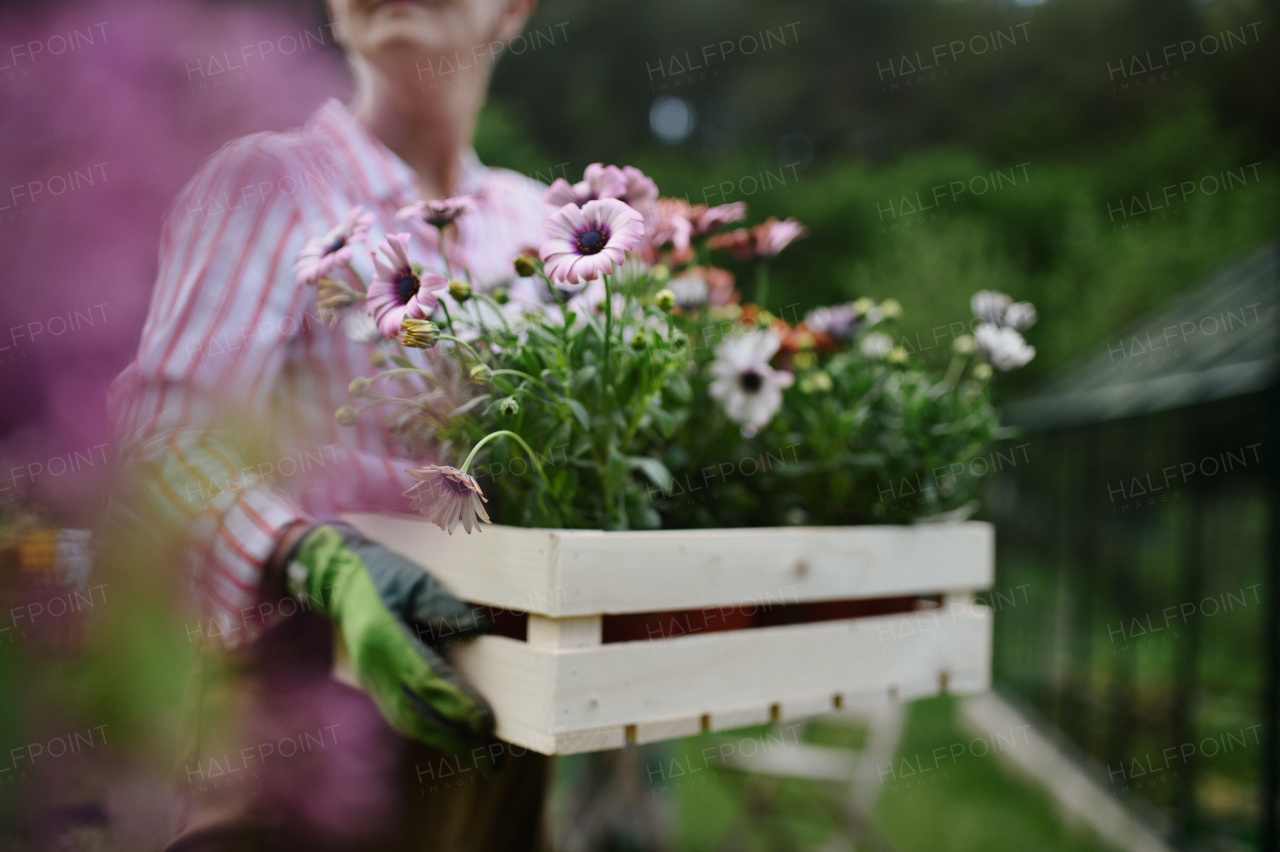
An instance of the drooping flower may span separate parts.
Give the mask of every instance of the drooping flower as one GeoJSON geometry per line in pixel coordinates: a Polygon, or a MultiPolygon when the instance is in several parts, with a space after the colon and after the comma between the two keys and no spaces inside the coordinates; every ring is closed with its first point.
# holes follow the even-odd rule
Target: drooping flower
{"type": "Polygon", "coordinates": [[[771,330],[760,330],[727,339],[717,347],[715,360],[709,368],[715,377],[708,392],[721,403],[729,417],[743,426],[744,434],[751,435],[768,424],[782,404],[782,390],[792,384],[793,376],[790,372],[774,370],[768,363],[777,352],[781,342],[771,330]]]}
{"type": "Polygon", "coordinates": [[[642,217],[638,212],[615,198],[588,201],[582,208],[568,202],[549,218],[543,228],[548,239],[539,251],[547,276],[556,283],[580,284],[609,273],[624,261],[625,253],[635,247],[643,236],[644,228],[642,217]]]}
{"type": "Polygon", "coordinates": [[[437,228],[442,228],[452,223],[460,216],[474,208],[475,200],[472,196],[464,195],[441,200],[420,200],[401,208],[396,215],[396,220],[419,220],[437,228]]]}
{"type": "Polygon", "coordinates": [[[331,329],[335,326],[341,313],[347,308],[361,300],[362,296],[355,290],[341,281],[331,278],[322,277],[316,281],[317,291],[317,318],[331,329]]]}
{"type": "Polygon", "coordinates": [[[353,258],[354,246],[364,242],[375,215],[366,212],[359,205],[351,208],[344,221],[323,236],[309,239],[295,260],[294,271],[295,280],[301,284],[314,284],[331,273],[334,268],[349,263],[353,258]]]}
{"type": "Polygon", "coordinates": [[[978,351],[986,362],[1002,372],[1021,367],[1033,359],[1036,353],[1035,347],[1028,345],[1022,336],[1016,329],[984,322],[980,324],[974,332],[973,339],[978,351]]]}
{"type": "Polygon", "coordinates": [[[742,228],[712,237],[708,243],[709,247],[729,252],[740,260],[765,259],[774,257],[793,241],[807,235],[807,229],[792,218],[780,221],[770,216],[766,221],[748,229],[742,228]]]}
{"type": "Polygon", "coordinates": [[[408,243],[410,234],[389,234],[381,249],[386,261],[374,254],[376,274],[368,289],[368,308],[383,338],[395,339],[401,330],[401,324],[404,319],[427,319],[439,301],[439,292],[448,288],[448,278],[436,273],[423,273],[410,262],[408,256],[408,243]]]}
{"type": "Polygon", "coordinates": [[[478,531],[480,522],[491,523],[483,504],[487,499],[474,478],[451,466],[430,465],[418,470],[411,469],[406,471],[410,477],[418,482],[403,494],[411,498],[411,507],[451,535],[460,522],[469,535],[474,527],[478,531]]]}
{"type": "Polygon", "coordinates": [[[549,204],[558,207],[571,203],[581,207],[591,201],[609,198],[618,199],[628,194],[628,179],[626,174],[616,166],[593,163],[586,167],[583,180],[575,184],[570,184],[562,178],[556,179],[544,195],[544,200],[549,204]]]}

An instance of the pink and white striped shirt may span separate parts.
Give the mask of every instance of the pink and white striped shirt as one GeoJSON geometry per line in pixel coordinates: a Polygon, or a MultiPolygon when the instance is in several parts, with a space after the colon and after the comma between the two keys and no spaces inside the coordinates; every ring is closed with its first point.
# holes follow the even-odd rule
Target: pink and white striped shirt
{"type": "MultiPolygon", "coordinates": [[[[227,144],[205,164],[174,202],[162,230],[159,272],[137,357],[112,386],[111,401],[125,460],[140,469],[150,513],[190,531],[187,553],[198,593],[228,647],[253,639],[264,626],[254,611],[263,567],[284,528],[296,520],[329,519],[342,512],[406,508],[401,493],[412,483],[403,471],[416,463],[397,456],[377,418],[362,418],[355,427],[339,427],[333,413],[348,400],[347,386],[353,378],[371,374],[371,345],[349,340],[341,322],[332,330],[315,319],[315,288],[295,284],[292,263],[308,238],[326,233],[356,204],[376,215],[365,249],[357,249],[353,266],[370,282],[373,270],[370,253],[388,233],[407,229],[393,218],[399,208],[423,196],[416,173],[332,99],[298,131],[256,134],[227,144]]],[[[545,186],[511,171],[486,168],[467,150],[457,194],[475,195],[477,207],[458,221],[454,269],[463,264],[483,290],[513,277],[512,260],[523,248],[540,244],[542,223],[552,209],[541,200],[545,186]]],[[[440,258],[415,239],[420,260],[426,267],[440,269],[440,258]]]]}

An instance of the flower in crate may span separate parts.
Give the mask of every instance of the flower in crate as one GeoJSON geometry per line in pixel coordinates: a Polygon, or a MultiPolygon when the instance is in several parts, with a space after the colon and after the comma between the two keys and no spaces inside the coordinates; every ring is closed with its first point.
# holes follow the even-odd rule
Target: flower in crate
{"type": "Polygon", "coordinates": [[[770,216],[766,221],[757,225],[750,229],[742,228],[712,237],[707,244],[711,248],[727,251],[740,260],[767,259],[777,256],[786,246],[807,234],[807,229],[794,219],[779,220],[770,216]]]}
{"type": "Polygon", "coordinates": [[[587,202],[582,208],[567,202],[548,219],[543,231],[548,238],[539,252],[547,275],[554,283],[576,285],[599,278],[623,263],[626,253],[638,244],[644,233],[643,219],[637,211],[615,198],[606,198],[587,202]]]}
{"type": "Polygon", "coordinates": [[[781,406],[783,389],[790,386],[793,381],[792,373],[773,369],[769,363],[780,347],[780,340],[772,330],[760,330],[724,340],[716,349],[716,357],[709,369],[714,377],[709,389],[710,395],[719,401],[730,418],[742,425],[744,434],[750,436],[770,422],[781,406]]]}
{"type": "Polygon", "coordinates": [[[354,246],[363,242],[374,219],[373,214],[365,212],[361,206],[351,208],[343,222],[321,237],[310,238],[295,259],[294,272],[295,280],[301,284],[314,284],[319,280],[328,276],[335,268],[348,264],[353,258],[354,246]]]}
{"type": "Polygon", "coordinates": [[[619,199],[635,209],[648,219],[656,212],[658,196],[658,190],[654,181],[637,168],[632,166],[625,166],[621,169],[625,183],[625,188],[619,199]]]}
{"type": "Polygon", "coordinates": [[[694,310],[702,306],[721,307],[738,302],[741,296],[734,287],[734,275],[723,268],[698,266],[689,268],[679,276],[671,280],[668,286],[676,296],[678,306],[683,310],[694,310]]]}
{"type": "Polygon", "coordinates": [[[401,208],[396,215],[396,220],[417,220],[438,228],[442,228],[454,222],[457,218],[474,208],[475,200],[470,196],[464,195],[441,200],[420,200],[401,208]]]}
{"type": "Polygon", "coordinates": [[[984,322],[979,324],[973,335],[974,344],[984,360],[994,368],[1003,372],[1022,367],[1035,357],[1035,347],[1028,345],[1020,333],[1014,328],[984,322]]]}
{"type": "Polygon", "coordinates": [[[572,185],[562,178],[556,179],[544,195],[544,200],[549,204],[558,207],[571,203],[581,207],[591,201],[608,198],[617,199],[627,195],[629,186],[628,176],[616,166],[593,163],[586,167],[583,180],[572,185]]]}
{"type": "Polygon", "coordinates": [[[704,236],[725,226],[743,220],[746,216],[746,202],[734,202],[713,207],[698,205],[692,208],[694,214],[691,220],[694,238],[704,236]]]}
{"type": "Polygon", "coordinates": [[[421,469],[410,469],[405,472],[417,482],[403,494],[411,498],[411,507],[451,535],[460,522],[469,535],[473,528],[479,529],[479,522],[491,523],[483,504],[487,501],[476,479],[451,466],[429,465],[421,469]]]}
{"type": "Polygon", "coordinates": [[[389,234],[381,248],[386,260],[374,254],[375,276],[368,290],[368,309],[383,337],[394,340],[400,333],[403,319],[427,319],[438,303],[440,292],[448,289],[448,278],[436,273],[424,273],[408,259],[409,234],[389,234]]]}
{"type": "Polygon", "coordinates": [[[879,332],[871,332],[863,337],[859,344],[859,349],[866,358],[882,358],[888,356],[894,348],[893,340],[886,334],[879,332]]]}
{"type": "Polygon", "coordinates": [[[804,324],[807,329],[816,335],[826,335],[837,341],[846,341],[854,337],[862,329],[864,313],[861,315],[853,303],[846,303],[837,305],[817,308],[810,311],[805,315],[804,324]]]}

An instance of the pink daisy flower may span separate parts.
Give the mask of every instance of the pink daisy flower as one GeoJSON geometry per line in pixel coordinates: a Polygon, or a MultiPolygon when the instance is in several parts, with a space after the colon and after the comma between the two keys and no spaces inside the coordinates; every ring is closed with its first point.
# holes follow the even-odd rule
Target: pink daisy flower
{"type": "Polygon", "coordinates": [[[763,223],[755,226],[752,231],[757,256],[764,258],[774,257],[792,242],[806,235],[808,229],[792,218],[780,221],[774,217],[770,217],[763,223]]]}
{"type": "Polygon", "coordinates": [[[403,319],[426,319],[436,307],[440,291],[448,289],[448,278],[436,273],[421,273],[408,259],[408,244],[410,234],[389,234],[381,249],[388,262],[374,254],[375,276],[368,289],[367,305],[381,335],[388,339],[395,339],[399,335],[403,319]]]}
{"type": "Polygon", "coordinates": [[[544,232],[548,239],[539,250],[546,274],[555,283],[576,285],[609,273],[624,261],[625,253],[635,247],[644,236],[643,219],[638,212],[615,198],[607,198],[588,202],[580,208],[569,202],[549,217],[544,226],[544,232]]]}
{"type": "Polygon", "coordinates": [[[700,237],[727,225],[740,221],[746,217],[746,202],[735,202],[708,208],[699,205],[693,209],[697,214],[693,222],[693,237],[700,237]]]}
{"type": "Polygon", "coordinates": [[[571,202],[580,207],[591,201],[606,198],[620,198],[627,194],[629,186],[628,176],[616,166],[606,166],[599,163],[592,163],[585,170],[583,180],[575,184],[570,184],[562,178],[556,179],[543,197],[548,204],[560,207],[571,202]]]}
{"type": "Polygon", "coordinates": [[[374,214],[365,212],[361,206],[354,206],[349,212],[345,220],[323,236],[309,239],[295,260],[294,272],[295,280],[300,284],[315,284],[319,279],[327,277],[335,267],[344,266],[352,260],[355,245],[363,243],[374,220],[374,214]]]}
{"type": "Polygon", "coordinates": [[[430,465],[422,469],[405,471],[409,476],[418,482],[403,494],[411,498],[411,507],[451,535],[460,522],[469,535],[473,528],[479,530],[479,522],[491,523],[483,504],[487,501],[476,479],[451,466],[430,465]]]}
{"type": "Polygon", "coordinates": [[[472,196],[464,195],[441,200],[424,201],[420,200],[401,208],[395,216],[398,221],[410,219],[419,220],[437,228],[442,228],[452,223],[460,216],[472,210],[475,205],[475,200],[472,196]]]}

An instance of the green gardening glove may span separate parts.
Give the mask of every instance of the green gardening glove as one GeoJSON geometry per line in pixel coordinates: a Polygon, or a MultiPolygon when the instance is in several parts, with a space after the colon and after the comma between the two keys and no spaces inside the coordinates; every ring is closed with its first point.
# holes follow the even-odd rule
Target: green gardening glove
{"type": "Polygon", "coordinates": [[[430,645],[437,636],[472,636],[489,630],[488,621],[451,595],[422,568],[366,538],[349,525],[334,523],[311,528],[291,551],[286,565],[286,585],[291,595],[334,620],[346,644],[357,681],[369,692],[387,722],[402,734],[454,754],[492,741],[494,722],[490,707],[430,645]]]}

